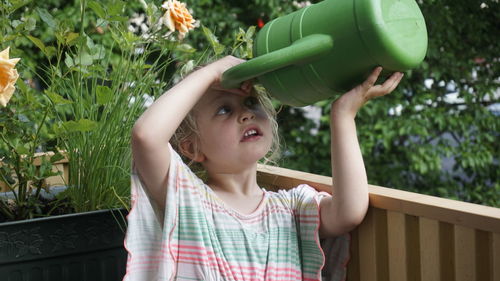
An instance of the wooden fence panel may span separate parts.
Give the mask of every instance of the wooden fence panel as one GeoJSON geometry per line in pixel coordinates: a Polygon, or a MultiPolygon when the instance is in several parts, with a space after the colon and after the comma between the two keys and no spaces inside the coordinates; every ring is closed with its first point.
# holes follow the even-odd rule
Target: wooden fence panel
{"type": "MultiPolygon", "coordinates": [[[[351,233],[351,257],[348,267],[348,281],[472,281],[500,281],[500,209],[376,186],[370,186],[370,207],[363,223],[351,233]]],[[[331,178],[281,168],[259,165],[259,183],[279,188],[289,188],[302,183],[308,184],[321,191],[330,191],[331,178]]]]}
{"type": "Polygon", "coordinates": [[[388,211],[387,216],[388,235],[389,257],[389,280],[395,280],[408,281],[407,274],[407,250],[406,245],[407,241],[406,236],[406,219],[404,214],[399,212],[388,211]]]}
{"type": "Polygon", "coordinates": [[[455,232],[455,258],[455,275],[457,281],[464,281],[477,280],[475,275],[476,271],[475,246],[476,239],[475,238],[475,230],[473,229],[461,226],[455,226],[454,230],[455,232]]]}
{"type": "MultiPolygon", "coordinates": [[[[351,233],[351,257],[348,267],[347,281],[436,281],[440,280],[453,281],[500,281],[500,209],[461,202],[381,187],[370,186],[370,207],[364,222],[351,233]]],[[[280,188],[288,189],[302,183],[306,183],[321,191],[330,191],[331,178],[280,168],[259,165],[258,179],[260,184],[273,190],[280,188]]],[[[68,180],[68,171],[67,158],[57,163],[55,169],[64,170],[63,177],[49,179],[48,184],[59,184],[68,180]]]]}
{"type": "Polygon", "coordinates": [[[427,281],[440,281],[440,276],[439,239],[439,223],[438,221],[425,218],[420,218],[419,230],[420,234],[421,267],[420,269],[421,275],[421,279],[427,281]]]}
{"type": "Polygon", "coordinates": [[[496,281],[500,281],[500,233],[494,233],[492,238],[493,242],[493,247],[490,248],[492,252],[491,254],[492,256],[492,272],[493,280],[496,281]]]}

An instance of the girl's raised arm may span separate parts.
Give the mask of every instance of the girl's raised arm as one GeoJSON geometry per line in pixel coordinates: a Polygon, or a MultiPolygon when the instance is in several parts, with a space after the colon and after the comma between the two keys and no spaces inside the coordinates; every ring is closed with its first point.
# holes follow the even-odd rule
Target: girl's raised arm
{"type": "Polygon", "coordinates": [[[168,145],[169,141],[182,121],[204,93],[213,85],[218,83],[223,72],[227,69],[244,61],[243,60],[228,56],[204,67],[192,73],[165,93],[150,106],[140,117],[136,122],[132,130],[132,153],[135,167],[138,172],[141,179],[149,193],[151,194],[159,208],[164,209],[169,166],[171,157],[168,145]]]}
{"type": "Polygon", "coordinates": [[[402,78],[402,73],[395,73],[381,85],[374,85],[383,68],[377,67],[367,79],[360,85],[343,95],[332,104],[331,111],[331,151],[332,173],[333,180],[332,185],[332,197],[325,198],[321,203],[321,220],[320,233],[324,236],[343,234],[351,230],[363,220],[368,207],[368,186],[367,177],[363,160],[357,137],[355,119],[356,113],[368,100],[391,93],[397,86],[402,78]]]}

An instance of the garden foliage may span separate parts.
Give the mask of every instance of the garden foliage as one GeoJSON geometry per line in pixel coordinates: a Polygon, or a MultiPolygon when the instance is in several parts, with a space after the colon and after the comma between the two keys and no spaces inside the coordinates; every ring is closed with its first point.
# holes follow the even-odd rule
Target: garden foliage
{"type": "MultiPolygon", "coordinates": [[[[263,23],[307,5],[307,1],[261,0],[244,1],[202,0],[185,0],[187,6],[197,21],[193,30],[180,42],[175,34],[164,37],[168,29],[154,29],[154,25],[163,14],[160,1],[73,1],[51,0],[37,2],[30,0],[7,0],[0,3],[0,50],[11,47],[11,57],[21,58],[16,92],[8,108],[0,108],[0,131],[10,144],[0,141],[0,158],[14,155],[12,151],[33,157],[35,152],[65,150],[70,158],[83,160],[72,164],[70,186],[77,186],[87,191],[63,194],[79,211],[120,206],[128,201],[130,161],[129,141],[130,129],[150,97],[157,97],[184,73],[189,72],[195,65],[229,54],[248,59],[252,57],[252,39],[263,23]]],[[[495,0],[418,0],[419,5],[426,19],[429,41],[427,56],[421,66],[407,73],[397,90],[389,96],[371,101],[357,115],[358,135],[370,183],[495,206],[500,206],[499,89],[499,33],[500,3],[495,0]]],[[[280,127],[285,145],[281,166],[330,176],[329,101],[320,101],[313,108],[322,113],[318,119],[307,118],[307,109],[284,106],[276,102],[280,127]]],[[[24,177],[37,180],[53,174],[49,165],[62,157],[58,154],[52,159],[47,159],[42,169],[36,169],[25,162],[24,177]]],[[[42,215],[36,203],[28,216],[42,215]]]]}

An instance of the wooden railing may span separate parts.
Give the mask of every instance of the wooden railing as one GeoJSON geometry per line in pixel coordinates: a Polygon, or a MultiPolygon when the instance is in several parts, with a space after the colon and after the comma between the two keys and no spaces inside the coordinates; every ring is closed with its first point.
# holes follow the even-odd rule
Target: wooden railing
{"type": "MultiPolygon", "coordinates": [[[[361,225],[351,232],[351,258],[348,265],[348,281],[472,281],[500,281],[500,209],[376,186],[370,186],[370,207],[366,217],[361,225]]],[[[282,168],[258,165],[258,182],[269,190],[288,189],[303,183],[308,184],[320,191],[331,192],[331,178],[282,168]]],[[[68,161],[64,158],[55,165],[54,170],[63,171],[62,175],[47,179],[47,185],[63,185],[68,179],[68,161]]]]}
{"type": "MultiPolygon", "coordinates": [[[[52,169],[53,172],[61,172],[60,175],[50,177],[45,180],[45,185],[47,186],[66,185],[68,179],[69,173],[68,160],[69,159],[65,158],[58,161],[53,164],[52,169]]],[[[55,154],[52,152],[44,152],[42,153],[36,153],[34,161],[35,166],[40,166],[43,158],[49,158],[55,154]]],[[[10,191],[6,183],[4,183],[0,178],[0,192],[10,191]]],[[[2,165],[1,158],[0,160],[0,166],[2,165]]]]}
{"type": "MultiPolygon", "coordinates": [[[[348,281],[469,281],[473,280],[484,281],[500,281],[500,209],[387,188],[376,186],[369,186],[370,206],[366,217],[361,225],[351,232],[351,258],[348,265],[348,281]]],[[[331,192],[331,178],[282,168],[259,165],[258,178],[260,185],[272,189],[291,188],[305,182],[320,191],[331,192]]]]}

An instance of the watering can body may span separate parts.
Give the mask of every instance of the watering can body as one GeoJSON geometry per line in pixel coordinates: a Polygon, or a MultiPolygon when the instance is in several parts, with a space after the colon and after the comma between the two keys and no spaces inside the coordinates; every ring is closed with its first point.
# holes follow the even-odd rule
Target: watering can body
{"type": "Polygon", "coordinates": [[[406,71],[419,65],[424,58],[427,50],[427,32],[424,19],[415,0],[325,0],[269,22],[258,32],[254,45],[254,54],[255,58],[231,68],[224,73],[221,82],[224,87],[236,87],[245,80],[257,78],[273,97],[288,105],[303,106],[322,100],[328,99],[348,90],[363,81],[376,66],[383,66],[385,74],[397,71],[406,71]]]}

